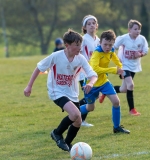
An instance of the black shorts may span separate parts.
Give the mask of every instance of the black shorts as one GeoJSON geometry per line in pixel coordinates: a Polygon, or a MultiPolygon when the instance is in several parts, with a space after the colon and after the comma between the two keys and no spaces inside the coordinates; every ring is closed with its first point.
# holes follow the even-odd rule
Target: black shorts
{"type": "MultiPolygon", "coordinates": [[[[129,70],[124,70],[124,78],[129,77],[131,76],[132,78],[133,79],[135,75],[135,72],[127,71],[129,70]]],[[[122,75],[118,76],[122,79],[121,76],[122,75]]]]}
{"type": "Polygon", "coordinates": [[[64,96],[59,98],[55,100],[54,99],[54,103],[59,106],[62,110],[62,112],[64,112],[63,108],[66,103],[70,101],[75,104],[76,107],[80,110],[79,108],[80,106],[79,102],[74,102],[72,101],[67,97],[64,96]]]}

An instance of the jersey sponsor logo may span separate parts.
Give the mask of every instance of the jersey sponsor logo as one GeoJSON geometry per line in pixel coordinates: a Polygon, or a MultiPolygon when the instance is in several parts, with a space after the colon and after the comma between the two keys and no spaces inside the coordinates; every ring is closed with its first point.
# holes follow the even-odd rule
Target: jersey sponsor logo
{"type": "Polygon", "coordinates": [[[125,53],[125,58],[130,59],[134,59],[135,55],[139,52],[142,52],[140,51],[134,51],[126,50],[125,53]]]}
{"type": "Polygon", "coordinates": [[[70,87],[72,84],[73,75],[67,75],[61,74],[57,74],[56,84],[59,85],[68,85],[70,87]]]}

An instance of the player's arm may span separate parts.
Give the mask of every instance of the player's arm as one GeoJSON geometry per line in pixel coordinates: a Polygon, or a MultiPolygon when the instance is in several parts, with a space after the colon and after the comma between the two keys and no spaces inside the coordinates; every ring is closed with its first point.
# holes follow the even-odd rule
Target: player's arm
{"type": "Polygon", "coordinates": [[[96,81],[97,81],[98,77],[96,73],[89,64],[85,58],[86,57],[81,57],[82,59],[82,64],[83,62],[82,67],[86,74],[89,81],[85,86],[83,86],[84,91],[86,94],[89,93],[96,81]]]}
{"type": "Polygon", "coordinates": [[[109,68],[100,67],[99,64],[101,62],[99,62],[102,57],[101,57],[99,52],[95,51],[94,51],[90,60],[90,62],[89,62],[94,71],[99,75],[100,74],[104,74],[109,73],[116,74],[117,72],[117,67],[107,67],[109,68]]]}
{"type": "Polygon", "coordinates": [[[97,76],[93,76],[89,78],[90,81],[84,86],[83,87],[85,93],[88,94],[97,80],[97,76]]]}
{"type": "Polygon", "coordinates": [[[119,46],[123,45],[124,41],[124,35],[120,36],[118,36],[115,41],[114,46],[115,49],[118,49],[119,47],[119,46]]]}
{"type": "Polygon", "coordinates": [[[147,39],[146,41],[145,37],[143,37],[143,46],[142,51],[138,52],[136,52],[135,57],[135,58],[139,58],[147,55],[149,49],[147,39]]]}
{"type": "Polygon", "coordinates": [[[24,95],[28,97],[30,96],[33,84],[38,75],[39,75],[40,71],[37,67],[36,67],[31,77],[27,86],[24,90],[24,95]]]}
{"type": "Polygon", "coordinates": [[[53,60],[56,52],[54,52],[49,56],[48,56],[39,62],[38,61],[37,66],[32,74],[28,84],[26,88],[24,90],[24,95],[28,97],[30,96],[33,84],[40,72],[44,72],[48,69],[53,65],[53,60]]]}

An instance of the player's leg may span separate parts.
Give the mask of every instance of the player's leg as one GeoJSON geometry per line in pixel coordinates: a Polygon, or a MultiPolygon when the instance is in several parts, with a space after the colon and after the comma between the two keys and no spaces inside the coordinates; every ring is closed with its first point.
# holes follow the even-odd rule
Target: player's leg
{"type": "Polygon", "coordinates": [[[120,125],[121,117],[121,116],[120,101],[117,95],[118,94],[114,94],[110,95],[107,95],[107,96],[110,100],[112,103],[112,116],[113,128],[113,132],[116,133],[120,133],[118,132],[122,133],[126,133],[129,134],[130,132],[129,130],[125,129],[120,125]]]}
{"type": "Polygon", "coordinates": [[[70,120],[74,122],[70,125],[70,126],[68,130],[67,135],[65,139],[65,141],[69,148],[69,150],[71,150],[72,144],[71,144],[73,140],[76,136],[80,128],[82,120],[81,117],[81,112],[79,110],[79,103],[75,103],[73,104],[71,101],[69,102],[64,106],[64,110],[69,114],[69,119],[72,119],[70,120]],[[75,106],[73,105],[75,104],[75,106]]]}
{"type": "Polygon", "coordinates": [[[140,115],[140,113],[136,111],[134,104],[134,97],[133,93],[134,89],[134,84],[133,79],[135,75],[135,74],[134,72],[126,71],[125,72],[126,74],[124,80],[126,88],[120,87],[120,92],[124,93],[125,92],[126,92],[126,96],[129,108],[129,112],[131,115],[135,115],[136,116],[140,115]]]}
{"type": "MultiPolygon", "coordinates": [[[[94,125],[92,124],[90,124],[84,120],[87,118],[88,113],[86,114],[81,115],[82,117],[82,121],[81,126],[90,127],[94,125]]],[[[87,104],[85,98],[83,98],[79,101],[80,105],[81,106],[85,104],[87,104]]],[[[85,84],[86,79],[84,77],[84,80],[80,80],[79,82],[81,87],[82,88],[85,84]]],[[[81,74],[80,77],[81,79],[81,74]]],[[[83,78],[83,77],[82,76],[82,78],[83,78]]]]}
{"type": "MultiPolygon", "coordinates": [[[[81,126],[90,127],[94,125],[92,124],[91,124],[85,121],[87,117],[88,113],[86,114],[81,115],[82,119],[82,121],[81,126]]],[[[83,98],[79,101],[80,105],[81,106],[87,104],[85,98],[83,98]]]]}
{"type": "Polygon", "coordinates": [[[122,85],[120,86],[114,86],[114,88],[117,94],[118,93],[126,93],[127,91],[127,86],[125,80],[124,82],[124,78],[122,81],[122,85]]]}
{"type": "Polygon", "coordinates": [[[116,93],[114,88],[110,82],[105,83],[102,87],[101,90],[101,92],[106,95],[107,95],[107,96],[110,100],[112,104],[112,115],[113,127],[113,131],[114,133],[121,132],[125,133],[129,133],[131,132],[127,130],[122,128],[120,125],[121,116],[120,105],[120,101],[116,93]]]}
{"type": "Polygon", "coordinates": [[[58,147],[62,149],[62,150],[69,151],[69,147],[68,146],[63,138],[63,133],[67,130],[69,126],[73,124],[74,126],[75,124],[76,132],[79,130],[81,123],[81,114],[79,110],[74,103],[70,101],[67,97],[62,97],[54,101],[55,103],[56,104],[64,110],[70,115],[63,118],[63,119],[57,128],[52,131],[51,134],[52,139],[56,142],[58,147]]]}
{"type": "Polygon", "coordinates": [[[134,106],[134,98],[133,94],[134,86],[133,77],[134,79],[135,74],[134,72],[126,71],[125,72],[125,76],[123,82],[122,81],[122,86],[114,86],[115,89],[117,93],[126,93],[126,96],[129,108],[129,112],[131,115],[135,115],[136,116],[140,115],[140,113],[136,111],[135,107],[134,106]]]}
{"type": "Polygon", "coordinates": [[[95,88],[99,88],[98,87],[94,87],[94,89],[93,87],[89,94],[85,94],[86,103],[88,104],[81,105],[80,108],[81,116],[87,114],[92,111],[93,111],[95,107],[95,103],[94,105],[96,98],[97,100],[97,98],[99,94],[99,91],[95,88]]]}
{"type": "Polygon", "coordinates": [[[127,89],[126,96],[129,108],[129,113],[132,115],[139,116],[140,114],[140,113],[136,111],[134,104],[134,97],[133,93],[134,89],[134,83],[132,77],[130,76],[131,77],[126,77],[125,80],[127,87],[127,89]]]}

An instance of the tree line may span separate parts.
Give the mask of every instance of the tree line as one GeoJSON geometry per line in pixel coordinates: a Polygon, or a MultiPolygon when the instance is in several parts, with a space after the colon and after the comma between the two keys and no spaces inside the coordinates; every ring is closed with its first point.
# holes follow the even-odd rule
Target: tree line
{"type": "Polygon", "coordinates": [[[150,17],[150,11],[149,9],[150,5],[149,0],[121,0],[91,0],[93,1],[85,0],[28,0],[0,0],[1,28],[1,36],[0,40],[5,46],[6,50],[6,57],[8,57],[14,49],[10,48],[13,46],[17,46],[19,43],[24,49],[21,51],[27,54],[26,47],[28,46],[32,46],[31,49],[34,50],[38,47],[40,54],[44,55],[48,53],[50,47],[55,38],[62,36],[65,31],[69,28],[71,28],[81,33],[82,20],[85,15],[91,14],[97,17],[99,25],[99,32],[103,30],[109,29],[113,29],[117,35],[124,34],[127,30],[127,24],[130,19],[135,19],[139,20],[142,24],[142,33],[146,38],[149,42],[149,35],[150,23],[149,25],[150,17]]]}

